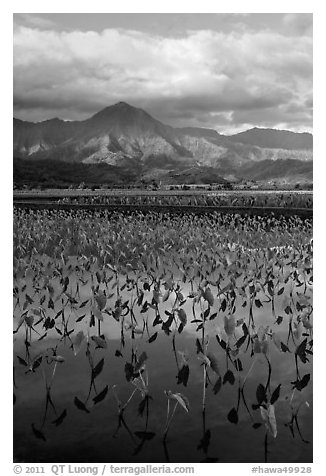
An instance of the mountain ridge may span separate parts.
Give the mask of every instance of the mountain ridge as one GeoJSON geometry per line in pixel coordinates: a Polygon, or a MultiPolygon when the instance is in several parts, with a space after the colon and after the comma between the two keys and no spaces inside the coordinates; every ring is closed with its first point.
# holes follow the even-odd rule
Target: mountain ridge
{"type": "Polygon", "coordinates": [[[149,173],[153,170],[157,176],[179,172],[194,167],[205,167],[227,175],[227,168],[233,172],[267,160],[274,161],[283,160],[288,161],[285,174],[294,174],[299,162],[311,162],[312,170],[312,153],[313,139],[311,134],[260,128],[253,128],[237,134],[226,136],[212,129],[193,127],[183,127],[175,128],[165,124],[154,118],[143,109],[134,107],[123,101],[103,109],[83,121],[65,121],[57,117],[36,123],[14,118],[14,135],[13,148],[14,156],[28,161],[37,160],[59,160],[65,162],[91,164],[105,164],[127,170],[138,170],[140,174],[149,173]]]}

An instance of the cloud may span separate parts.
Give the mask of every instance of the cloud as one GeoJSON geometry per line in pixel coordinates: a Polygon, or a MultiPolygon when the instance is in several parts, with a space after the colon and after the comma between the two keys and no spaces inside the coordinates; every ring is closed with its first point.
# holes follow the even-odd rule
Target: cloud
{"type": "Polygon", "coordinates": [[[283,16],[283,24],[289,33],[296,35],[301,35],[312,34],[313,24],[313,14],[304,14],[290,13],[283,16]]]}
{"type": "MultiPolygon", "coordinates": [[[[312,85],[312,38],[308,33],[295,38],[272,31],[239,31],[221,32],[208,30],[190,31],[180,38],[168,38],[139,31],[120,29],[107,29],[101,32],[87,31],[64,32],[21,26],[16,27],[14,37],[14,111],[17,116],[27,120],[40,120],[55,116],[73,119],[82,119],[113,103],[122,100],[145,109],[159,119],[172,125],[199,125],[223,128],[223,118],[227,128],[239,126],[240,122],[259,125],[258,120],[273,125],[273,121],[285,122],[291,127],[297,128],[299,119],[303,121],[301,127],[311,128],[310,104],[312,85]],[[286,107],[291,104],[297,105],[289,114],[286,107]]],[[[284,22],[294,22],[285,15],[284,22]]]]}
{"type": "Polygon", "coordinates": [[[35,15],[37,14],[23,13],[17,13],[19,14],[14,14],[14,23],[15,27],[21,24],[31,27],[33,27],[41,29],[51,29],[55,26],[55,22],[47,18],[42,17],[35,15]]]}

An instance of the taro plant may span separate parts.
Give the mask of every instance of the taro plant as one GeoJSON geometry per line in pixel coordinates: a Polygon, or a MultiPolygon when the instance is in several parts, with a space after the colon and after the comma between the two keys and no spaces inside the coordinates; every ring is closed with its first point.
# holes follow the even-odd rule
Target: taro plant
{"type": "Polygon", "coordinates": [[[173,393],[169,390],[165,390],[164,392],[167,398],[167,407],[166,422],[163,434],[163,440],[165,441],[176,410],[178,406],[181,406],[188,414],[190,410],[189,400],[181,393],[173,393]],[[174,403],[173,410],[169,409],[172,401],[174,403]]]}

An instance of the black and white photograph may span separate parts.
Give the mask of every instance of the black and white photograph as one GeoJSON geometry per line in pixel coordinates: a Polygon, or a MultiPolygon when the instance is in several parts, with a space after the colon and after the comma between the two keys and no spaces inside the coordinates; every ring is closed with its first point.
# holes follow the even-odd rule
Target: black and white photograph
{"type": "Polygon", "coordinates": [[[250,463],[247,475],[269,465],[289,464],[293,473],[312,472],[313,450],[313,13],[190,13],[100,13],[25,13],[16,11],[13,15],[13,130],[12,142],[13,294],[13,463],[22,470],[21,464],[56,464],[48,474],[66,474],[74,472],[96,474],[92,464],[144,465],[150,474],[155,466],[190,475],[207,467],[194,464],[250,463]],[[59,472],[60,465],[66,465],[66,473],[59,472]]]}

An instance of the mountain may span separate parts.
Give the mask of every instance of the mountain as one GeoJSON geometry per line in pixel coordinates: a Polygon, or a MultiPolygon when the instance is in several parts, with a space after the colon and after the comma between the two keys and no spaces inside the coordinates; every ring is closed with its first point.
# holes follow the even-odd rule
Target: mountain
{"type": "MultiPolygon", "coordinates": [[[[223,178],[231,174],[238,179],[250,176],[269,178],[278,177],[281,169],[284,177],[292,180],[297,175],[310,177],[312,173],[312,135],[256,128],[231,136],[223,135],[214,130],[194,127],[174,128],[155,119],[142,109],[133,107],[123,101],[100,111],[84,121],[64,121],[57,118],[37,123],[28,122],[14,118],[14,134],[13,147],[14,157],[25,160],[16,162],[16,173],[34,162],[43,169],[59,162],[97,166],[107,166],[104,175],[119,180],[117,174],[124,180],[156,179],[175,183],[176,179],[183,183],[200,183],[223,182],[223,178]],[[305,172],[300,166],[306,161],[305,172]],[[276,167],[281,162],[282,168],[276,167]]],[[[79,167],[79,173],[84,176],[87,170],[93,177],[95,168],[79,167]]]]}
{"type": "Polygon", "coordinates": [[[258,128],[256,127],[251,129],[228,137],[230,141],[241,143],[264,148],[293,150],[313,150],[313,138],[311,134],[307,133],[296,133],[289,131],[258,128]]]}

